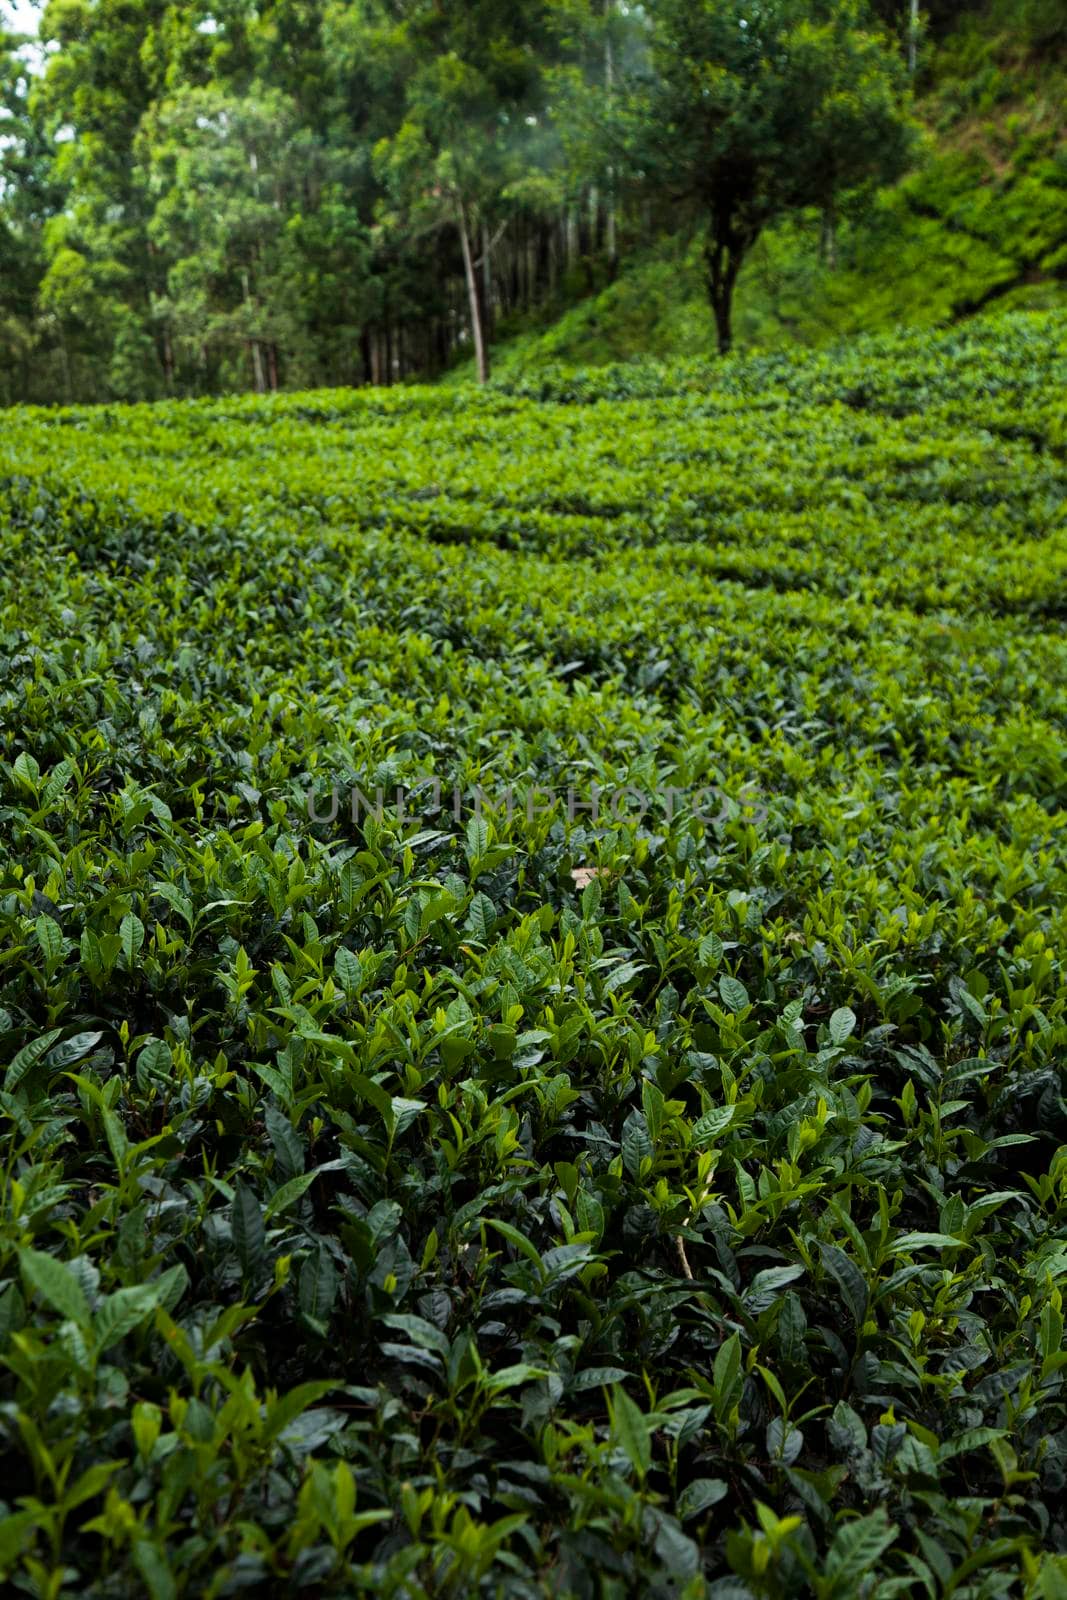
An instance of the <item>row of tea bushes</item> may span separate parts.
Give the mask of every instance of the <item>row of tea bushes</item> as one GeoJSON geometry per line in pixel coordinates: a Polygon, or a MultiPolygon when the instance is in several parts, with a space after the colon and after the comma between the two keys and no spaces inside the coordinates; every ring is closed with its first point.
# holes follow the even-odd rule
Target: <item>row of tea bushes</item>
{"type": "Polygon", "coordinates": [[[838,355],[564,374],[484,394],[415,390],[6,415],[0,435],[0,1036],[2,1040],[0,1265],[0,1574],[21,1593],[55,1596],[286,1594],[767,1597],[1059,1597],[1067,1586],[1062,1284],[1067,1272],[1065,706],[1063,386],[1067,321],[1038,316],[995,319],[941,336],[870,341],[838,355]]]}

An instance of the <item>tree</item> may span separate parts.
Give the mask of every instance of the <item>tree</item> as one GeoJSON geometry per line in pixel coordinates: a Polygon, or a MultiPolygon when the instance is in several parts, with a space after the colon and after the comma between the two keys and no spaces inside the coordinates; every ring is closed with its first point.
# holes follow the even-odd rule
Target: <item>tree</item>
{"type": "Polygon", "coordinates": [[[784,114],[779,124],[796,161],[785,200],[792,209],[813,205],[823,212],[831,242],[838,197],[848,194],[853,200],[901,175],[910,161],[918,128],[907,113],[908,97],[897,56],[882,36],[857,25],[856,13],[839,6],[837,14],[817,22],[801,22],[788,36],[790,82],[785,88],[784,114]]]}
{"type": "Polygon", "coordinates": [[[762,230],[786,214],[812,206],[831,211],[842,191],[894,180],[907,166],[914,138],[903,65],[887,38],[866,26],[859,0],[658,0],[648,9],[651,23],[647,65],[630,79],[623,113],[608,130],[646,181],[667,189],[680,201],[695,204],[707,221],[707,287],[722,353],[730,349],[733,294],[740,269],[762,230]]]}
{"type": "Polygon", "coordinates": [[[454,227],[460,246],[469,310],[469,323],[478,381],[485,384],[489,377],[488,308],[476,253],[481,221],[487,216],[492,197],[502,188],[491,135],[485,144],[473,135],[475,106],[484,112],[492,99],[479,75],[452,55],[436,60],[432,73],[425,72],[406,119],[394,136],[378,143],[375,166],[398,210],[381,214],[393,228],[404,228],[416,236],[454,227]]]}
{"type": "Polygon", "coordinates": [[[7,403],[32,391],[31,373],[38,332],[36,299],[44,268],[43,243],[44,227],[59,205],[59,191],[53,176],[54,150],[30,108],[30,77],[25,58],[27,39],[5,29],[0,8],[0,264],[0,401],[7,403]]]}
{"type": "Polygon", "coordinates": [[[415,5],[403,42],[416,48],[415,68],[407,82],[404,119],[394,135],[378,142],[375,165],[396,207],[392,221],[424,233],[450,225],[459,240],[478,381],[484,383],[489,375],[490,276],[494,226],[509,183],[521,177],[526,132],[539,104],[541,67],[536,46],[547,38],[540,6],[529,3],[478,0],[474,5],[415,5]]]}
{"type": "Polygon", "coordinates": [[[41,37],[52,46],[30,102],[56,144],[55,174],[64,189],[64,204],[45,234],[48,266],[39,298],[60,351],[68,396],[142,398],[161,392],[163,376],[160,354],[152,346],[149,304],[157,273],[145,230],[146,216],[131,157],[139,123],[157,90],[163,64],[151,43],[168,16],[167,0],[50,0],[41,17],[41,37]],[[131,356],[136,347],[146,356],[139,368],[131,356]]]}
{"type": "Polygon", "coordinates": [[[318,153],[311,135],[299,126],[294,105],[283,94],[252,84],[248,93],[236,97],[214,87],[186,87],[154,107],[144,120],[137,147],[141,185],[152,208],[147,233],[165,265],[165,290],[155,298],[153,311],[181,358],[206,370],[210,358],[228,350],[244,351],[256,392],[278,387],[278,346],[287,342],[284,284],[290,224],[313,181],[318,153]]]}
{"type": "Polygon", "coordinates": [[[619,173],[615,159],[618,134],[612,122],[620,107],[615,93],[618,76],[644,52],[647,37],[643,12],[637,7],[621,6],[617,0],[553,0],[552,18],[557,58],[546,70],[553,121],[559,145],[554,164],[571,194],[591,184],[594,203],[602,194],[604,205],[604,247],[610,270],[614,273],[618,252],[619,173]]]}
{"type": "MultiPolygon", "coordinates": [[[[442,370],[456,355],[473,353],[479,378],[488,378],[493,334],[506,321],[607,280],[618,256],[663,228],[698,219],[707,237],[707,285],[723,349],[729,348],[734,283],[759,233],[791,210],[819,209],[832,246],[834,218],[903,169],[910,144],[905,63],[914,0],[43,0],[35,73],[18,41],[0,31],[0,398],[129,399],[242,387],[391,381],[442,370]]],[[[1058,39],[1063,0],[1017,0],[1029,40],[1058,39]]],[[[926,0],[921,28],[944,29],[954,0],[926,0]]]]}

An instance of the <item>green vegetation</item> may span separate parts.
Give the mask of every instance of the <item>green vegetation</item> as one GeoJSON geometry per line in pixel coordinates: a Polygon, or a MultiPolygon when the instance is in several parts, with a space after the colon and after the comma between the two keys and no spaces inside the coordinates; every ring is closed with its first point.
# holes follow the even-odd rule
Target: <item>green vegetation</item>
{"type": "MultiPolygon", "coordinates": [[[[822,216],[814,211],[764,232],[740,271],[734,318],[737,341],[749,347],[817,346],[862,332],[952,324],[988,306],[1062,307],[1067,274],[1067,158],[1060,111],[1067,95],[1067,79],[1057,62],[1004,68],[994,41],[982,35],[957,40],[955,54],[946,56],[944,84],[923,103],[934,132],[914,171],[856,215],[839,219],[833,265],[827,260],[822,216]]],[[[616,278],[565,306],[559,300],[517,322],[496,356],[499,371],[537,370],[547,361],[593,364],[647,355],[665,360],[712,348],[716,334],[704,283],[703,234],[670,235],[630,260],[616,278]]]]}
{"type": "Polygon", "coordinates": [[[913,30],[911,0],[645,0],[219,0],[47,0],[32,46],[3,25],[32,0],[0,0],[0,404],[133,400],[427,380],[466,362],[484,378],[502,340],[523,329],[523,346],[503,352],[506,371],[543,353],[540,337],[570,362],[709,351],[736,336],[743,346],[819,342],[850,332],[949,322],[1010,294],[1059,299],[1064,278],[1064,0],[933,0],[913,30]],[[927,130],[926,153],[915,142],[914,113],[927,130]]]}
{"type": "Polygon", "coordinates": [[[530,0],[47,0],[34,45],[0,25],[0,405],[0,829],[0,1586],[39,1600],[374,1595],[389,1600],[1063,1600],[1067,1592],[1067,1099],[1067,737],[1067,180],[1064,0],[530,0]]]}
{"type": "Polygon", "coordinates": [[[866,3],[781,0],[754,8],[744,0],[723,0],[693,5],[690,0],[657,0],[649,14],[647,60],[628,70],[602,103],[579,79],[575,118],[592,126],[592,155],[615,162],[620,173],[657,190],[679,205],[691,205],[705,225],[705,281],[720,354],[731,349],[733,296],[739,272],[761,235],[770,225],[807,207],[819,208],[832,241],[838,206],[900,176],[910,162],[917,130],[908,114],[907,73],[898,49],[873,22],[866,3]]]}
{"type": "Polygon", "coordinates": [[[1062,1285],[1067,1272],[1065,645],[1067,318],[1018,312],[936,334],[871,338],[835,353],[520,372],[485,390],[405,388],[8,414],[1,434],[0,1133],[0,1570],[13,1592],[52,1597],[254,1595],[590,1597],[1057,1600],[1067,1585],[1067,1412],[1062,1285]],[[351,787],[405,797],[351,818],[351,787]]]}

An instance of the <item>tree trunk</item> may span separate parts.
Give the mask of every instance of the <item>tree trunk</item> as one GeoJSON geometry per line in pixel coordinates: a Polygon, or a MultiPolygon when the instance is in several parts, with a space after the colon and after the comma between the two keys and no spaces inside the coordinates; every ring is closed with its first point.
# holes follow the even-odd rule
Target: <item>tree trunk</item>
{"type": "Polygon", "coordinates": [[[546,226],[544,236],[545,272],[545,278],[550,296],[555,296],[558,278],[558,256],[556,231],[554,226],[546,226]]]}
{"type": "Polygon", "coordinates": [[[728,221],[712,222],[712,229],[705,251],[708,274],[708,292],[716,326],[719,354],[724,355],[730,351],[732,344],[732,300],[738,274],[746,252],[752,240],[738,233],[728,221]]]}
{"type": "MultiPolygon", "coordinates": [[[[614,167],[609,167],[606,174],[605,219],[605,250],[613,277],[617,261],[616,181],[614,167]]],[[[614,54],[610,28],[610,20],[613,9],[613,0],[605,0],[605,13],[607,20],[607,29],[605,43],[605,87],[606,99],[610,105],[614,95],[614,54]]]]}
{"type": "Polygon", "coordinates": [[[522,307],[526,299],[526,268],[527,254],[525,218],[520,214],[514,231],[515,236],[511,244],[510,285],[510,299],[509,314],[522,307]]]}
{"type": "Polygon", "coordinates": [[[836,232],[836,214],[832,199],[823,210],[823,230],[822,251],[824,262],[831,272],[836,271],[837,265],[836,232]]]}
{"type": "Polygon", "coordinates": [[[568,205],[565,211],[565,235],[566,263],[568,270],[572,270],[577,261],[580,248],[578,211],[576,206],[568,205]]]}
{"type": "Polygon", "coordinates": [[[471,329],[478,383],[484,384],[489,381],[489,361],[482,320],[479,289],[473,258],[464,202],[460,200],[456,206],[457,218],[468,298],[471,329]]]}
{"type": "MultiPolygon", "coordinates": [[[[252,364],[255,393],[260,394],[265,392],[266,387],[262,354],[258,339],[252,335],[248,341],[252,364]]],[[[244,303],[246,307],[251,307],[253,303],[250,291],[249,276],[247,270],[242,269],[241,275],[244,303]]]]}
{"type": "Polygon", "coordinates": [[[491,338],[493,322],[493,287],[490,234],[487,224],[483,223],[481,231],[481,275],[480,280],[481,304],[484,335],[487,343],[491,338]]]}
{"type": "Polygon", "coordinates": [[[65,336],[61,329],[60,336],[60,342],[61,364],[63,375],[65,398],[68,405],[73,402],[73,389],[70,356],[65,336]]]}
{"type": "Polygon", "coordinates": [[[919,28],[919,7],[918,0],[910,0],[909,15],[908,50],[908,70],[914,76],[917,64],[917,51],[919,28]]]}
{"type": "Polygon", "coordinates": [[[613,276],[616,270],[618,257],[617,238],[617,225],[614,170],[610,168],[607,177],[607,189],[605,207],[605,250],[607,259],[613,276]]]}

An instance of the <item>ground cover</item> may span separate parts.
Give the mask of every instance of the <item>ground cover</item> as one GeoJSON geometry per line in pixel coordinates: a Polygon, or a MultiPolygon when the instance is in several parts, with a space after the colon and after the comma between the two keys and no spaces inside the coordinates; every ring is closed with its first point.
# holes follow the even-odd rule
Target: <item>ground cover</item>
{"type": "Polygon", "coordinates": [[[3,1183],[0,1211],[0,1569],[27,1594],[717,1595],[1060,1596],[1067,1585],[1062,1284],[1067,1268],[1064,794],[1067,319],[1021,313],[799,357],[541,370],[488,391],[405,389],[6,414],[0,432],[0,933],[3,1183]]]}

